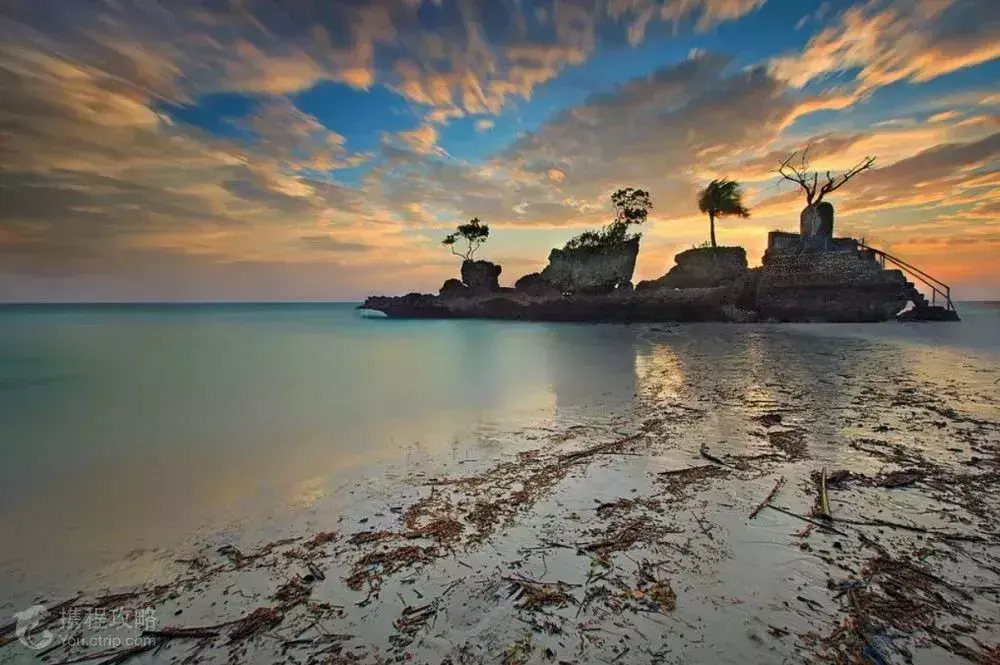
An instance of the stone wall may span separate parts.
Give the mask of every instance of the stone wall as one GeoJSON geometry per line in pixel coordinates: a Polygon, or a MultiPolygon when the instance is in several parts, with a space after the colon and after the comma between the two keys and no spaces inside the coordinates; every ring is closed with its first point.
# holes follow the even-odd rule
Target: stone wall
{"type": "Polygon", "coordinates": [[[606,293],[631,282],[639,247],[639,237],[622,243],[602,248],[553,249],[550,254],[548,264],[541,274],[544,279],[563,292],[576,293],[606,293]]]}
{"type": "Polygon", "coordinates": [[[780,231],[773,231],[768,233],[768,244],[765,257],[778,253],[787,252],[800,253],[798,252],[839,251],[858,251],[859,243],[856,239],[847,237],[841,238],[823,238],[822,244],[812,243],[804,243],[800,234],[780,231]]]}
{"type": "Polygon", "coordinates": [[[767,252],[758,280],[756,294],[756,307],[762,318],[783,321],[878,321],[891,319],[909,300],[920,301],[920,296],[899,270],[883,270],[878,262],[856,251],[835,251],[814,253],[782,252],[767,252]]]}
{"type": "Polygon", "coordinates": [[[710,288],[726,284],[745,276],[748,271],[746,252],[742,247],[693,248],[675,255],[675,264],[666,275],[655,280],[640,282],[636,289],[644,291],[650,289],[667,288],[671,289],[710,288]]]}

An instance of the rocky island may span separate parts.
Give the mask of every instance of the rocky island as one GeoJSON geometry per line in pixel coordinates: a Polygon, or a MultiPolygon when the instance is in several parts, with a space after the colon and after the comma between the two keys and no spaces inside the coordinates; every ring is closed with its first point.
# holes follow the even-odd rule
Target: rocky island
{"type": "Polygon", "coordinates": [[[588,231],[570,240],[564,248],[551,250],[545,269],[519,277],[512,288],[499,286],[502,266],[472,257],[489,235],[489,227],[475,218],[442,241],[462,259],[461,279],[447,279],[437,295],[413,293],[397,297],[371,296],[359,307],[397,318],[476,318],[539,321],[606,322],[875,322],[903,318],[910,320],[957,321],[959,317],[951,301],[949,288],[913,266],[850,237],[834,238],[834,207],[822,197],[872,165],[872,157],[836,178],[828,174],[825,184],[801,167],[791,167],[789,157],[778,172],[803,187],[808,201],[800,216],[799,233],[772,231],[760,267],[749,268],[745,248],[715,246],[715,217],[720,216],[750,217],[743,203],[739,184],[726,179],[713,181],[700,194],[698,207],[710,217],[711,245],[677,253],[674,264],[664,276],[633,285],[632,278],[639,250],[640,235],[627,232],[631,225],[644,223],[652,203],[647,191],[630,188],[619,189],[611,198],[617,213],[615,220],[599,231],[588,231]],[[903,269],[932,288],[932,303],[918,291],[903,269]],[[459,238],[468,244],[464,253],[454,250],[459,238]],[[886,267],[887,260],[900,268],[886,267]]]}
{"type": "Polygon", "coordinates": [[[828,223],[812,225],[805,212],[800,234],[771,231],[761,267],[750,268],[743,247],[710,247],[690,249],[675,256],[675,265],[662,277],[632,285],[631,281],[639,248],[638,237],[606,248],[553,249],[544,271],[521,276],[512,288],[499,286],[501,266],[485,261],[464,260],[460,279],[447,280],[437,295],[413,293],[397,297],[371,296],[360,307],[398,318],[479,318],[542,321],[608,322],[681,322],[704,321],[743,322],[873,322],[891,320],[912,302],[910,319],[958,321],[954,307],[930,304],[901,270],[884,268],[879,251],[866,247],[854,238],[833,238],[833,208],[827,204],[821,211],[828,223]]]}

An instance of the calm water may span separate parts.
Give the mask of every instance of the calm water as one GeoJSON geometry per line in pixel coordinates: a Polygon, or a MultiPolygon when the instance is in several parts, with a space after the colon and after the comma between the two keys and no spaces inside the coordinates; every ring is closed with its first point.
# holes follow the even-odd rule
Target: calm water
{"type": "Polygon", "coordinates": [[[928,372],[947,372],[947,363],[970,362],[990,373],[1000,366],[1000,305],[964,305],[962,324],[759,326],[591,326],[478,322],[404,322],[364,317],[350,305],[64,306],[0,307],[0,595],[0,608],[16,607],[29,598],[73,589],[99,578],[108,565],[164,548],[182,548],[222,532],[237,532],[285,522],[324,499],[344,495],[360,479],[377,479],[389,468],[406,466],[414,456],[447,460],[489,454],[525,427],[562,427],[623,412],[638,390],[643,363],[666,343],[683,365],[686,350],[711,348],[711,355],[746,354],[754,339],[784,339],[781,362],[798,362],[794,351],[849,340],[853,348],[908,349],[905,358],[936,357],[928,372]]]}

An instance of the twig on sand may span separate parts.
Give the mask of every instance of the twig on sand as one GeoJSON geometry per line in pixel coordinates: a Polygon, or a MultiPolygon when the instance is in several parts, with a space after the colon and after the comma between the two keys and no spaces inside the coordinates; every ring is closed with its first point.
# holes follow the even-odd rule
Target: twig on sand
{"type": "Polygon", "coordinates": [[[819,511],[818,515],[826,519],[832,519],[827,488],[827,473],[824,467],[821,472],[820,490],[820,498],[819,511]]]}
{"type": "Polygon", "coordinates": [[[204,628],[184,628],[166,627],[159,630],[145,630],[141,633],[143,637],[152,637],[168,639],[203,638],[213,638],[219,635],[218,631],[204,628]]]}
{"type": "Polygon", "coordinates": [[[732,465],[726,462],[722,459],[709,453],[707,449],[707,444],[703,443],[700,447],[699,451],[701,456],[707,460],[719,465],[728,467],[732,468],[732,465]]]}
{"type": "Polygon", "coordinates": [[[102,661],[100,665],[119,665],[125,662],[134,656],[154,649],[162,645],[164,639],[152,639],[149,643],[118,650],[106,650],[92,653],[49,664],[52,665],[67,665],[94,660],[101,658],[107,658],[107,660],[102,661]]]}
{"type": "Polygon", "coordinates": [[[833,527],[825,523],[793,512],[787,509],[772,504],[768,504],[767,507],[782,513],[810,523],[825,530],[835,533],[842,536],[848,537],[848,534],[833,527]]]}
{"type": "Polygon", "coordinates": [[[864,520],[855,520],[837,517],[839,518],[831,518],[833,521],[848,524],[859,526],[870,526],[892,528],[934,536],[946,540],[950,540],[974,542],[988,542],[988,539],[977,535],[952,533],[939,531],[914,525],[909,525],[880,519],[864,520]]]}
{"type": "Polygon", "coordinates": [[[776,495],[786,480],[782,475],[775,483],[774,487],[761,503],[753,510],[749,516],[749,519],[754,519],[759,512],[766,506],[767,506],[776,495]]]}
{"type": "Polygon", "coordinates": [[[601,444],[582,450],[562,455],[559,459],[564,464],[594,455],[604,453],[611,451],[618,446],[624,445],[644,436],[646,433],[645,431],[613,441],[601,444]]]}

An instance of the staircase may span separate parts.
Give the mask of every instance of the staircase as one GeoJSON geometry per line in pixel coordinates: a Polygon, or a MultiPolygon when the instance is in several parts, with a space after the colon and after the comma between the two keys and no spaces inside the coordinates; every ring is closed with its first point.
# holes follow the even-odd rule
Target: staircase
{"type": "Polygon", "coordinates": [[[931,289],[931,298],[929,303],[926,296],[918,291],[913,281],[907,281],[906,285],[916,294],[915,301],[916,309],[913,319],[929,321],[956,321],[960,320],[956,309],[950,297],[950,287],[916,267],[881,250],[867,245],[862,239],[859,243],[859,252],[861,256],[880,263],[881,267],[885,270],[887,262],[899,269],[906,275],[922,282],[931,289]]]}

